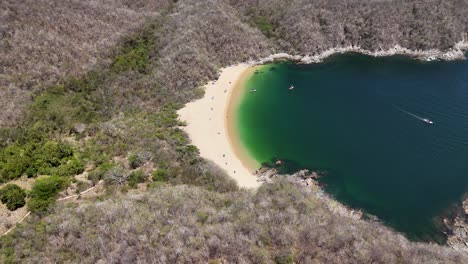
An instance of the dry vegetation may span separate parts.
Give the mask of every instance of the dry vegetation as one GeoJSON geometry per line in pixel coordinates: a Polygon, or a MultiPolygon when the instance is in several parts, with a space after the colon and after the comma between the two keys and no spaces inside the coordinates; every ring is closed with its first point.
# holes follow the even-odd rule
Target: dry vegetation
{"type": "Polygon", "coordinates": [[[137,1],[119,0],[115,1],[75,0],[58,1],[54,0],[33,0],[27,1],[3,0],[0,4],[0,93],[0,127],[16,124],[24,111],[24,105],[31,101],[31,92],[37,92],[66,76],[77,76],[90,69],[99,60],[103,58],[103,52],[116,44],[119,39],[141,25],[144,21],[158,16],[158,11],[169,4],[168,0],[137,1]]]}
{"type": "Polygon", "coordinates": [[[462,34],[468,31],[468,21],[467,16],[468,2],[463,0],[442,1],[438,0],[419,0],[405,1],[401,0],[387,1],[358,1],[354,0],[310,1],[303,0],[289,1],[273,1],[267,0],[253,1],[246,0],[242,1],[230,1],[235,5],[248,17],[267,17],[271,25],[271,35],[279,39],[278,43],[282,51],[297,54],[315,54],[332,47],[341,46],[357,45],[369,50],[389,49],[397,44],[410,49],[437,49],[446,50],[452,48],[455,43],[461,40],[462,34]]]}
{"type": "Polygon", "coordinates": [[[222,1],[206,1],[188,0],[178,5],[164,26],[164,35],[162,45],[159,53],[161,58],[159,63],[160,67],[157,76],[163,86],[175,90],[183,90],[192,89],[205,82],[216,78],[217,70],[228,65],[262,57],[270,54],[273,50],[266,38],[256,29],[250,27],[241,21],[237,11],[222,1]]]}
{"type": "MultiPolygon", "coordinates": [[[[391,48],[396,44],[413,49],[449,49],[468,31],[467,2],[463,0],[361,1],[312,1],[248,0],[234,1],[212,0],[197,1],[193,0],[175,1],[168,0],[110,1],[77,0],[57,1],[49,0],[27,1],[17,1],[5,0],[0,4],[0,55],[1,59],[0,86],[0,126],[9,126],[19,123],[26,103],[31,102],[31,91],[40,91],[67,76],[78,76],[108,56],[105,50],[116,44],[119,38],[140,26],[143,22],[160,16],[176,1],[175,7],[163,24],[161,34],[156,45],[159,58],[158,69],[152,76],[157,78],[162,89],[189,89],[216,76],[216,69],[232,63],[265,56],[273,52],[287,52],[297,54],[313,54],[335,46],[358,45],[370,50],[391,48]]],[[[116,83],[120,87],[125,87],[126,83],[116,83]]]]}
{"type": "Polygon", "coordinates": [[[378,224],[352,219],[331,213],[323,202],[315,197],[309,187],[300,186],[285,180],[262,186],[257,192],[240,191],[221,194],[196,187],[159,185],[141,193],[132,193],[99,202],[86,202],[58,206],[52,214],[42,219],[35,219],[16,231],[5,243],[12,247],[24,263],[62,263],[66,262],[93,263],[209,263],[287,263],[364,263],[466,263],[468,258],[450,249],[434,245],[411,243],[401,236],[390,231],[378,224]]]}
{"type": "Polygon", "coordinates": [[[28,204],[34,197],[36,214],[14,232],[0,240],[0,262],[49,263],[126,263],[221,262],[238,263],[361,263],[365,262],[388,263],[468,263],[466,253],[439,246],[413,243],[376,223],[354,220],[332,212],[307,189],[285,181],[268,184],[256,192],[242,190],[218,167],[202,159],[180,128],[183,124],[177,120],[176,110],[199,94],[195,88],[215,78],[220,68],[234,63],[262,57],[278,52],[313,54],[334,46],[358,45],[370,49],[388,48],[396,44],[411,48],[438,48],[447,50],[468,31],[467,1],[344,1],[162,0],[8,1],[0,2],[0,64],[0,165],[0,180],[7,181],[25,174],[35,178],[39,171],[53,176],[28,197],[28,204]],[[105,182],[106,195],[70,204],[52,205],[60,190],[80,190],[90,184],[105,182]],[[47,145],[73,149],[65,159],[47,145]],[[82,173],[85,167],[87,179],[76,181],[72,174],[82,173]],[[25,164],[24,154],[32,161],[25,164]],[[47,203],[40,201],[43,193],[47,203]]]}

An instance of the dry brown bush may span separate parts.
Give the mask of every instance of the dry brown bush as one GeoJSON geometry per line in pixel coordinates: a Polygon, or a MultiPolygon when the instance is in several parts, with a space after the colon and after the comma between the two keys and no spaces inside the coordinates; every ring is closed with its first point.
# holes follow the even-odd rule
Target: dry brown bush
{"type": "Polygon", "coordinates": [[[62,205],[44,219],[34,218],[0,243],[4,253],[13,248],[16,258],[25,263],[71,262],[92,263],[139,263],[205,262],[212,260],[225,260],[229,263],[252,263],[294,260],[301,263],[392,263],[399,262],[422,263],[468,263],[466,254],[435,245],[411,243],[401,236],[375,223],[353,220],[333,213],[309,191],[291,183],[279,182],[264,186],[256,192],[237,190],[236,183],[214,164],[195,160],[194,165],[183,159],[186,136],[172,126],[162,129],[147,119],[170,103],[184,103],[194,98],[193,89],[216,77],[218,69],[234,63],[258,58],[277,52],[312,54],[335,46],[356,44],[369,49],[388,48],[398,43],[405,47],[425,49],[432,48],[449,49],[468,29],[467,2],[463,0],[437,1],[402,0],[386,1],[327,1],[179,0],[172,4],[169,0],[119,0],[18,1],[6,0],[0,3],[0,127],[15,124],[30,99],[31,93],[42,90],[64,78],[83,74],[96,65],[98,71],[108,66],[115,50],[107,51],[134,29],[140,28],[147,20],[156,24],[148,65],[143,72],[129,70],[115,75],[106,75],[105,81],[93,90],[90,98],[100,97],[101,106],[99,123],[87,124],[90,135],[96,146],[114,148],[106,154],[122,155],[143,149],[152,152],[156,166],[166,164],[171,184],[187,184],[206,187],[182,186],[161,186],[144,193],[133,193],[100,201],[91,200],[77,205],[62,205]],[[271,36],[264,35],[254,22],[257,17],[267,17],[273,28],[271,36]]]}
{"type": "Polygon", "coordinates": [[[16,124],[20,119],[25,107],[31,100],[31,92],[35,92],[57,83],[61,78],[83,74],[105,56],[106,51],[115,45],[120,38],[143,24],[145,20],[154,18],[169,5],[170,0],[136,1],[120,0],[116,1],[106,0],[30,0],[26,1],[2,0],[0,4],[0,127],[16,124]]]}
{"type": "Polygon", "coordinates": [[[157,56],[149,70],[148,78],[135,80],[135,76],[127,73],[108,84],[110,96],[118,97],[117,106],[124,108],[132,103],[142,106],[151,106],[153,101],[160,102],[161,98],[154,95],[155,91],[147,87],[156,87],[158,93],[175,94],[174,101],[186,101],[193,98],[191,90],[209,80],[216,78],[218,69],[234,63],[262,57],[275,52],[287,52],[297,54],[313,54],[335,46],[359,45],[370,50],[392,48],[395,44],[414,49],[450,49],[468,30],[468,3],[463,0],[440,1],[436,0],[343,1],[335,0],[331,1],[319,0],[312,1],[296,0],[289,1],[255,0],[230,1],[218,0],[192,0],[174,1],[166,0],[112,1],[108,0],[64,1],[43,0],[33,1],[19,1],[7,0],[0,3],[1,38],[0,47],[1,66],[0,79],[0,127],[15,124],[31,97],[29,92],[44,89],[66,76],[77,76],[88,70],[99,61],[109,57],[105,50],[115,45],[119,39],[141,25],[147,20],[153,20],[161,14],[170,11],[157,35],[158,40],[153,51],[157,56]],[[273,27],[272,37],[268,39],[254,24],[256,17],[266,17],[273,27]],[[136,100],[131,94],[133,88],[139,96],[136,100]],[[132,102],[124,100],[130,95],[132,102]]]}
{"type": "Polygon", "coordinates": [[[22,262],[59,263],[70,262],[79,263],[206,263],[211,260],[223,260],[227,263],[271,263],[282,260],[293,260],[297,263],[467,263],[468,255],[445,247],[409,242],[402,236],[391,231],[379,224],[354,219],[331,213],[325,205],[326,200],[318,199],[309,187],[300,186],[289,180],[280,180],[274,183],[264,185],[256,192],[244,190],[221,194],[190,186],[160,186],[143,193],[136,192],[103,201],[86,201],[80,204],[62,205],[56,208],[54,213],[42,219],[30,219],[29,223],[17,229],[10,241],[2,246],[14,248],[17,260],[22,262]]]}
{"type": "Polygon", "coordinates": [[[455,43],[462,39],[462,35],[468,32],[468,3],[463,0],[451,0],[447,1],[431,0],[392,0],[378,1],[370,0],[366,1],[348,0],[317,0],[313,1],[301,0],[283,1],[261,0],[244,0],[240,1],[230,1],[247,17],[265,16],[270,19],[275,29],[274,36],[279,39],[279,43],[282,51],[297,54],[314,54],[333,47],[355,45],[371,50],[387,49],[393,47],[397,44],[407,48],[424,50],[431,49],[447,50],[453,47],[455,43]]]}

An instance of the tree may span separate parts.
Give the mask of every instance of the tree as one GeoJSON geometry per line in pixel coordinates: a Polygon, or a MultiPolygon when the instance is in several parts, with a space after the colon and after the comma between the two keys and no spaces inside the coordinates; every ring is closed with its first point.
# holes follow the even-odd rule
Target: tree
{"type": "Polygon", "coordinates": [[[37,179],[32,188],[31,193],[31,198],[28,202],[28,210],[35,213],[42,212],[46,211],[49,207],[54,202],[57,195],[65,186],[65,180],[56,176],[51,176],[53,177],[48,177],[37,179]]]}
{"type": "Polygon", "coordinates": [[[164,169],[157,169],[152,173],[152,177],[153,181],[167,181],[168,179],[168,174],[166,170],[164,169]]]}
{"type": "Polygon", "coordinates": [[[130,188],[134,188],[137,187],[138,184],[144,182],[146,177],[144,171],[140,169],[131,173],[130,174],[128,178],[128,184],[130,188]]]}
{"type": "Polygon", "coordinates": [[[26,193],[22,188],[15,184],[8,184],[1,189],[0,190],[0,199],[2,203],[6,204],[7,208],[11,211],[13,211],[24,206],[25,204],[26,193]]]}

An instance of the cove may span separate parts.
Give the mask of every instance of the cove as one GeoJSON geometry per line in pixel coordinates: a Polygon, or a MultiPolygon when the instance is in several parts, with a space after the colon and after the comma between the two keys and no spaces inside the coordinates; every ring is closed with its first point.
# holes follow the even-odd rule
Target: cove
{"type": "Polygon", "coordinates": [[[437,220],[461,200],[468,187],[468,61],[448,61],[423,62],[400,56],[377,58],[356,54],[334,55],[320,64],[303,65],[286,62],[265,65],[249,77],[243,85],[243,93],[237,106],[235,123],[240,141],[250,156],[260,163],[269,162],[277,158],[287,161],[282,170],[289,173],[304,168],[328,172],[320,180],[326,191],[338,200],[349,206],[362,209],[367,213],[376,216],[387,225],[415,240],[443,241],[443,236],[437,220]],[[433,120],[432,125],[423,122],[410,114],[433,120]],[[294,85],[294,90],[289,90],[290,85],[294,85]]]}

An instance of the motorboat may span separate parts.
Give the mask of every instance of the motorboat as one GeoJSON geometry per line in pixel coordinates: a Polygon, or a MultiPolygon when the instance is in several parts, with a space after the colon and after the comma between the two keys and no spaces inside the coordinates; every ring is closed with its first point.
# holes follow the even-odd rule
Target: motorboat
{"type": "Polygon", "coordinates": [[[429,119],[424,118],[423,120],[422,118],[422,121],[428,124],[434,124],[432,123],[434,122],[429,119]]]}
{"type": "Polygon", "coordinates": [[[423,118],[407,111],[398,107],[396,107],[398,110],[411,116],[424,122],[428,124],[433,124],[435,123],[431,120],[426,118],[423,118]]]}

